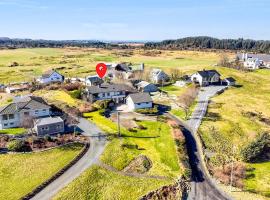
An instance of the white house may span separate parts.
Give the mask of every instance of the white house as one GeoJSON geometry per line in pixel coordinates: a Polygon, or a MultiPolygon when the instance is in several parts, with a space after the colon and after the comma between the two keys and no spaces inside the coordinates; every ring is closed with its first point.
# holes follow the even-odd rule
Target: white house
{"type": "Polygon", "coordinates": [[[244,66],[245,67],[249,69],[253,69],[253,70],[261,68],[259,67],[262,66],[262,62],[257,58],[249,58],[243,62],[244,66]]]}
{"type": "Polygon", "coordinates": [[[148,93],[152,92],[156,92],[158,91],[158,87],[152,83],[146,82],[147,81],[142,81],[140,82],[136,85],[139,91],[144,92],[150,92],[148,93]]]}
{"type": "Polygon", "coordinates": [[[165,82],[169,80],[169,76],[163,71],[160,69],[153,69],[150,74],[150,78],[152,82],[157,83],[165,82]]]}
{"type": "Polygon", "coordinates": [[[33,96],[28,96],[30,97],[25,97],[15,100],[15,102],[8,105],[0,108],[0,130],[3,129],[11,128],[20,127],[24,119],[37,118],[38,118],[51,115],[50,114],[50,110],[51,108],[42,98],[33,96]]]}
{"type": "Polygon", "coordinates": [[[142,109],[147,108],[152,108],[153,104],[153,101],[151,97],[148,93],[133,93],[135,94],[130,94],[126,99],[126,103],[128,106],[130,110],[142,109]]]}
{"type": "Polygon", "coordinates": [[[90,86],[86,88],[84,92],[86,96],[87,101],[91,102],[92,103],[98,100],[111,100],[115,102],[116,103],[124,102],[125,99],[128,94],[136,92],[137,91],[127,85],[123,84],[100,84],[102,85],[94,86],[90,86]]]}
{"type": "Polygon", "coordinates": [[[64,124],[64,120],[62,118],[58,117],[45,117],[43,118],[42,118],[34,120],[34,129],[38,136],[50,135],[54,134],[63,133],[65,130],[64,124]]]}
{"type": "Polygon", "coordinates": [[[65,77],[59,73],[55,70],[50,70],[46,72],[41,76],[41,77],[37,79],[38,82],[42,84],[48,84],[60,82],[60,83],[65,81],[65,77]]]}
{"type": "Polygon", "coordinates": [[[221,75],[215,70],[202,70],[204,71],[199,71],[192,75],[191,78],[192,82],[197,83],[201,86],[206,86],[214,84],[220,84],[220,77],[221,75]]]}
{"type": "Polygon", "coordinates": [[[101,78],[100,79],[98,75],[92,75],[94,76],[90,76],[86,77],[86,78],[85,82],[86,86],[94,86],[102,84],[104,82],[101,78]]]}

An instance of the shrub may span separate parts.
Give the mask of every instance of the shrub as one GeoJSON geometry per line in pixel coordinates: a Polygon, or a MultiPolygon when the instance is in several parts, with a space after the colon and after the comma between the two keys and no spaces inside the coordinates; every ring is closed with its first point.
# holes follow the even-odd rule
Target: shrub
{"type": "Polygon", "coordinates": [[[82,113],[86,113],[93,112],[99,110],[97,108],[88,103],[86,103],[82,104],[79,108],[79,111],[82,113]]]}
{"type": "Polygon", "coordinates": [[[77,89],[79,90],[76,90],[69,92],[70,96],[75,99],[81,99],[82,97],[82,93],[81,89],[77,89]]]}
{"type": "Polygon", "coordinates": [[[31,150],[29,146],[24,142],[26,141],[18,140],[13,140],[9,142],[8,141],[7,147],[9,151],[22,152],[26,152],[31,150]]]}
{"type": "Polygon", "coordinates": [[[252,142],[242,149],[241,154],[243,158],[244,161],[249,162],[255,162],[261,159],[262,159],[263,155],[268,152],[270,151],[270,137],[269,133],[264,133],[256,138],[255,141],[252,142]]]}
{"type": "Polygon", "coordinates": [[[128,131],[131,132],[137,132],[137,130],[133,128],[128,128],[128,131]]]}
{"type": "Polygon", "coordinates": [[[105,116],[105,109],[101,109],[100,111],[99,109],[99,113],[101,116],[105,116]]]}
{"type": "Polygon", "coordinates": [[[99,100],[97,101],[92,105],[98,109],[104,109],[108,108],[108,106],[110,102],[110,100],[99,100]]]}
{"type": "Polygon", "coordinates": [[[140,130],[146,130],[148,128],[140,124],[138,127],[140,130]]]}
{"type": "Polygon", "coordinates": [[[135,111],[142,114],[153,114],[151,115],[156,114],[158,114],[158,107],[156,104],[153,108],[149,108],[139,109],[135,111]]]}
{"type": "Polygon", "coordinates": [[[80,90],[80,89],[82,85],[79,83],[67,83],[69,84],[62,85],[62,89],[69,91],[80,90]]]}

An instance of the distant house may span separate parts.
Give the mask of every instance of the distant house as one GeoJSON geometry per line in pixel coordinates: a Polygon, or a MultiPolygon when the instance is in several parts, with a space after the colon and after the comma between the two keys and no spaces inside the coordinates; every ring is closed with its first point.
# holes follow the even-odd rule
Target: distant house
{"type": "Polygon", "coordinates": [[[153,104],[153,101],[151,97],[148,93],[133,93],[135,94],[130,94],[126,99],[126,103],[128,106],[130,110],[142,109],[147,108],[152,108],[153,104]]]}
{"type": "Polygon", "coordinates": [[[15,84],[11,84],[5,87],[5,92],[8,93],[13,93],[25,91],[29,89],[31,87],[29,83],[13,83],[15,84]]]}
{"type": "Polygon", "coordinates": [[[50,71],[45,72],[41,77],[37,79],[38,82],[42,84],[46,84],[57,83],[57,82],[59,83],[64,82],[65,78],[64,76],[59,73],[55,70],[48,70],[50,71]]]}
{"type": "Polygon", "coordinates": [[[236,56],[236,58],[244,64],[244,67],[246,67],[250,69],[259,69],[261,67],[270,67],[270,55],[268,54],[256,54],[242,53],[238,53],[236,56]]]}
{"type": "Polygon", "coordinates": [[[199,71],[192,75],[191,78],[192,82],[197,83],[201,86],[205,86],[212,85],[220,84],[220,77],[221,75],[215,70],[202,70],[204,71],[199,71]]]}
{"type": "Polygon", "coordinates": [[[62,118],[58,117],[44,117],[46,118],[42,118],[34,120],[34,129],[36,132],[38,136],[50,135],[54,134],[63,133],[65,129],[64,128],[64,122],[62,118]]]}
{"type": "Polygon", "coordinates": [[[160,83],[164,82],[169,81],[169,77],[165,72],[160,69],[153,69],[150,74],[150,78],[153,83],[160,83]]]}
{"type": "Polygon", "coordinates": [[[227,85],[230,86],[232,86],[236,84],[236,80],[234,78],[230,77],[227,78],[222,81],[227,85]]]}
{"type": "Polygon", "coordinates": [[[86,81],[85,82],[86,86],[96,86],[102,84],[104,81],[100,78],[98,77],[100,76],[94,75],[92,76],[90,76],[86,77],[86,81]]]}
{"type": "Polygon", "coordinates": [[[4,92],[6,87],[4,84],[0,84],[0,92],[4,92]]]}
{"type": "Polygon", "coordinates": [[[36,118],[48,116],[50,115],[50,110],[51,108],[42,98],[33,96],[28,96],[30,97],[25,97],[17,99],[16,101],[6,106],[0,108],[0,130],[3,129],[19,127],[25,119],[36,118]]]}
{"type": "Polygon", "coordinates": [[[144,92],[150,92],[148,93],[152,92],[156,92],[158,91],[158,87],[155,85],[151,83],[144,81],[139,82],[137,85],[136,85],[139,91],[144,92]]]}
{"type": "Polygon", "coordinates": [[[94,102],[98,100],[111,100],[115,102],[115,103],[119,103],[124,102],[125,99],[128,94],[136,92],[136,90],[132,88],[127,85],[123,84],[102,84],[98,86],[90,86],[85,89],[86,100],[87,99],[90,103],[94,102]]]}

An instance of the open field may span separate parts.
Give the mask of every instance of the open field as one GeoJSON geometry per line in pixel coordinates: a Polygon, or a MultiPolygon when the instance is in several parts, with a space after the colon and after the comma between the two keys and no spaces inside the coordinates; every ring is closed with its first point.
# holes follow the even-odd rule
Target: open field
{"type": "Polygon", "coordinates": [[[12,128],[8,129],[0,130],[0,134],[7,134],[16,135],[20,135],[26,133],[26,129],[22,128],[12,128]]]}
{"type": "Polygon", "coordinates": [[[158,67],[166,69],[170,68],[183,67],[187,66],[192,68],[212,66],[212,65],[216,64],[220,56],[219,53],[188,51],[163,51],[125,50],[105,50],[101,49],[71,48],[56,49],[42,48],[38,48],[34,49],[26,49],[4,50],[0,50],[0,83],[5,83],[23,81],[30,81],[37,76],[41,75],[45,71],[49,69],[63,67],[58,71],[67,77],[84,77],[90,74],[94,74],[97,62],[125,62],[140,63],[144,62],[146,67],[158,67]],[[16,62],[20,65],[16,67],[9,67],[9,65],[14,62],[16,62]]]}
{"type": "Polygon", "coordinates": [[[170,181],[141,178],[130,177],[119,175],[114,172],[111,172],[107,170],[97,166],[93,166],[83,173],[79,178],[74,181],[58,194],[53,200],[71,200],[75,199],[79,200],[90,199],[118,200],[127,199],[134,200],[146,194],[150,191],[154,190],[164,185],[170,184],[170,181]]]}
{"type": "Polygon", "coordinates": [[[75,145],[70,145],[47,151],[38,153],[16,154],[0,155],[0,199],[4,199],[8,200],[19,199],[24,195],[30,192],[36,187],[49,178],[66,165],[77,155],[78,155],[82,148],[82,145],[77,144],[75,145]]]}

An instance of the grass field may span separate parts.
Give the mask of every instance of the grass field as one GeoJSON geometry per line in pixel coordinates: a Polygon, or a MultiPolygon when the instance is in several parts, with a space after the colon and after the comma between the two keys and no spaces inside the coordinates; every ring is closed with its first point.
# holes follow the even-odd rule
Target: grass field
{"type": "Polygon", "coordinates": [[[36,187],[49,178],[66,165],[81,151],[82,145],[77,144],[75,145],[71,145],[44,152],[38,153],[17,154],[1,155],[0,156],[0,199],[4,199],[9,200],[20,199],[24,195],[32,191],[36,187]]]}
{"type": "MultiPolygon", "coordinates": [[[[171,129],[167,124],[160,122],[155,122],[145,121],[139,123],[148,129],[146,130],[140,130],[136,133],[129,132],[125,128],[121,128],[122,139],[111,137],[112,138],[101,157],[101,161],[121,171],[131,160],[141,154],[145,155],[150,158],[153,163],[153,166],[146,175],[156,175],[168,177],[168,180],[162,180],[146,178],[139,178],[123,176],[106,170],[97,166],[92,167],[58,194],[54,199],[113,199],[137,199],[147,193],[164,185],[172,183],[174,179],[181,175],[183,169],[180,168],[179,161],[174,141],[171,134],[171,129]],[[137,145],[141,150],[130,148],[122,148],[122,144],[137,145]]],[[[98,112],[93,112],[84,115],[90,120],[97,124],[104,132],[115,136],[117,131],[117,125],[105,117],[100,116],[98,112]]]]}
{"type": "Polygon", "coordinates": [[[0,130],[0,134],[7,134],[16,135],[20,135],[26,133],[26,129],[22,128],[9,128],[11,129],[0,130]]]}
{"type": "Polygon", "coordinates": [[[83,77],[95,73],[95,67],[98,62],[125,62],[140,63],[144,62],[146,67],[158,67],[163,68],[166,70],[170,68],[183,67],[189,67],[189,69],[195,69],[200,66],[202,68],[216,64],[221,54],[217,53],[190,51],[160,51],[160,53],[156,51],[132,50],[112,50],[77,48],[65,48],[61,49],[53,48],[37,48],[33,49],[0,50],[0,83],[5,83],[23,81],[29,81],[40,75],[45,71],[53,68],[64,67],[66,68],[58,71],[67,77],[83,77]],[[20,66],[14,67],[8,67],[13,62],[18,62],[20,66]],[[129,52],[127,56],[125,52],[129,52]]]}
{"type": "Polygon", "coordinates": [[[139,178],[123,176],[117,174],[106,170],[97,166],[93,166],[83,173],[79,178],[74,181],[58,194],[53,200],[74,200],[72,199],[81,200],[89,199],[118,200],[123,200],[127,199],[132,200],[138,199],[149,192],[169,183],[170,185],[170,181],[150,179],[144,178],[139,178]]]}

